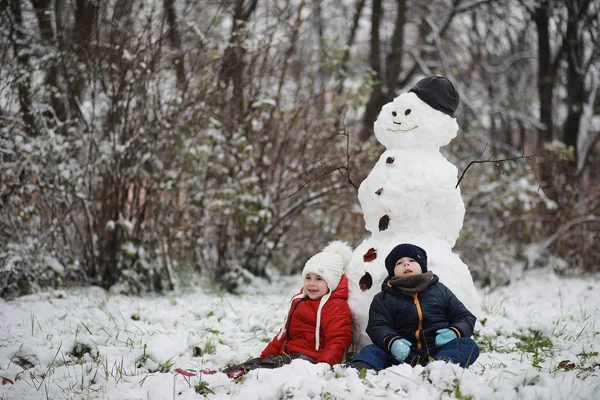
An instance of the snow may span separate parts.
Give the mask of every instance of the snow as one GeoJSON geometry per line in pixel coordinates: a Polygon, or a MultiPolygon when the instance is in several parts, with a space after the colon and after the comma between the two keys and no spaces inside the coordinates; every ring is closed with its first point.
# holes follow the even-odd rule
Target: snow
{"type": "Polygon", "coordinates": [[[415,399],[473,398],[482,399],[596,399],[600,386],[599,330],[600,306],[600,276],[568,278],[540,270],[531,270],[508,286],[492,292],[482,291],[483,312],[476,326],[476,338],[482,349],[479,360],[467,370],[437,360],[425,367],[395,366],[376,374],[370,371],[363,375],[357,370],[296,360],[289,365],[273,370],[254,370],[239,380],[232,380],[222,373],[207,375],[196,372],[202,369],[216,369],[257,356],[281,326],[290,298],[301,286],[301,276],[284,277],[271,285],[257,279],[240,295],[223,294],[207,286],[165,296],[132,297],[110,294],[98,288],[49,291],[27,296],[8,302],[0,300],[0,376],[14,381],[0,386],[0,399],[71,399],[82,398],[127,399],[201,399],[194,387],[203,381],[208,399],[368,399],[372,398],[415,399]],[[533,337],[533,331],[550,341],[550,345],[524,351],[523,337],[533,337]],[[176,368],[194,371],[196,376],[188,378],[174,372],[176,368]],[[201,348],[202,355],[193,357],[193,348],[201,348]],[[558,367],[564,359],[573,367],[558,367]]]}
{"type": "Polygon", "coordinates": [[[63,274],[65,269],[63,265],[55,258],[51,256],[46,256],[45,258],[45,262],[47,266],[48,266],[58,274],[60,275],[63,274]]]}

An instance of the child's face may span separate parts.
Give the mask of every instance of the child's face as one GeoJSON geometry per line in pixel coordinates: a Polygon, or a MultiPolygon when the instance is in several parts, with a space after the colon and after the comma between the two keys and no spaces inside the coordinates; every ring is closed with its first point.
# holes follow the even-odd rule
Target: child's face
{"type": "Polygon", "coordinates": [[[413,275],[422,273],[422,269],[419,263],[412,258],[408,257],[402,257],[396,262],[394,270],[394,276],[402,276],[413,275]]]}
{"type": "Polygon", "coordinates": [[[329,292],[329,288],[326,282],[320,275],[313,273],[309,273],[305,276],[304,283],[304,293],[312,300],[319,299],[329,292]]]}

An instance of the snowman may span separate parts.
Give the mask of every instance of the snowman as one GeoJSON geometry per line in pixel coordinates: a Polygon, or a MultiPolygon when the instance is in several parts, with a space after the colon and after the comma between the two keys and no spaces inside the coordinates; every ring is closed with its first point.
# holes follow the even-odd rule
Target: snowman
{"type": "Polygon", "coordinates": [[[366,228],[372,234],[356,248],[346,272],[349,283],[349,303],[354,319],[354,337],[353,350],[357,351],[371,342],[365,331],[368,321],[369,307],[373,298],[381,289],[381,284],[386,277],[385,258],[394,247],[401,243],[413,243],[424,249],[428,255],[428,266],[454,293],[473,314],[479,315],[481,303],[468,268],[452,250],[462,227],[465,209],[459,189],[455,187],[457,180],[457,168],[443,157],[439,150],[456,136],[459,127],[453,114],[459,104],[459,96],[451,82],[443,76],[431,75],[421,80],[411,89],[383,107],[374,125],[375,136],[386,148],[371,172],[359,187],[358,198],[363,210],[366,228]]]}

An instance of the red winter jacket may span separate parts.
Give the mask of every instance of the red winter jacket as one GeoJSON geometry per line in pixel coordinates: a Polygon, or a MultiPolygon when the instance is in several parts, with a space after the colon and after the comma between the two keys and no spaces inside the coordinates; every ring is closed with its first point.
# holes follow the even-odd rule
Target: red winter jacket
{"type": "Polygon", "coordinates": [[[301,353],[313,358],[318,362],[325,362],[331,365],[342,362],[344,356],[352,341],[352,316],[347,302],[348,294],[348,280],[343,274],[340,283],[323,307],[321,313],[320,340],[320,348],[316,351],[315,335],[317,316],[317,312],[321,299],[311,300],[307,297],[300,298],[293,301],[287,317],[287,329],[280,340],[276,335],[263,351],[260,358],[271,355],[301,353]]]}

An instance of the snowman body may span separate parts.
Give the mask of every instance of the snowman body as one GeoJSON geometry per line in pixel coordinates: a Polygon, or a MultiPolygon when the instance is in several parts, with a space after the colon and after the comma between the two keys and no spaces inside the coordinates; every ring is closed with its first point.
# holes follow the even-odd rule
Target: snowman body
{"type": "Polygon", "coordinates": [[[397,233],[429,233],[446,241],[451,247],[455,244],[462,226],[465,210],[459,189],[454,187],[457,177],[457,169],[444,158],[440,152],[420,149],[392,149],[384,152],[370,174],[359,187],[358,198],[363,210],[366,228],[374,236],[384,238],[397,233]],[[388,218],[387,228],[381,230],[385,225],[388,218]]]}
{"type": "Polygon", "coordinates": [[[365,331],[368,321],[368,311],[373,298],[381,289],[381,284],[386,277],[385,258],[396,245],[403,243],[411,243],[424,248],[428,255],[428,269],[438,275],[442,283],[449,287],[471,312],[477,315],[480,310],[480,300],[475,288],[468,268],[452,250],[462,227],[465,209],[459,190],[456,186],[457,170],[439,151],[440,147],[449,143],[457,134],[458,126],[454,118],[433,108],[418,97],[415,93],[409,92],[399,96],[391,102],[383,106],[374,127],[376,137],[386,148],[371,172],[359,187],[358,198],[364,213],[365,225],[371,236],[362,242],[355,250],[346,271],[349,283],[349,305],[354,317],[354,352],[371,342],[365,331]]]}

